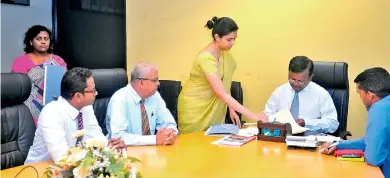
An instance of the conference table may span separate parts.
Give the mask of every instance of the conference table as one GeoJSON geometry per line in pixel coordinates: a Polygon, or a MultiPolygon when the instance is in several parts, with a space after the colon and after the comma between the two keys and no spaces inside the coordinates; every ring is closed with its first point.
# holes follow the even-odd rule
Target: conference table
{"type": "MultiPolygon", "coordinates": [[[[179,135],[175,144],[168,146],[132,146],[128,147],[128,154],[141,160],[141,163],[137,163],[136,167],[142,174],[146,178],[209,178],[237,178],[246,177],[250,178],[254,177],[267,178],[288,178],[292,177],[307,178],[333,178],[340,177],[344,178],[348,177],[359,178],[384,178],[379,168],[370,166],[364,162],[339,161],[333,156],[325,155],[321,154],[317,151],[312,151],[301,149],[289,150],[284,143],[270,142],[255,140],[239,147],[214,145],[212,142],[221,138],[216,136],[205,136],[203,132],[196,133],[179,135]]],[[[24,166],[20,166],[1,171],[1,178],[13,178],[24,166]]],[[[39,177],[42,177],[44,171],[53,162],[47,161],[33,164],[30,164],[38,170],[39,177]]],[[[26,168],[18,177],[26,177],[31,178],[35,177],[35,171],[30,168],[26,168]]]]}

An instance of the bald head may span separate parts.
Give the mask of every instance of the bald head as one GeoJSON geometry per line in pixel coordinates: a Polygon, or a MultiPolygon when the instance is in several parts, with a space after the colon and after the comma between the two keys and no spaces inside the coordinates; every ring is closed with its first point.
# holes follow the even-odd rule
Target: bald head
{"type": "Polygon", "coordinates": [[[150,63],[146,62],[139,62],[135,64],[131,72],[131,82],[137,81],[137,80],[145,78],[152,72],[154,71],[158,71],[158,67],[150,63]]]}

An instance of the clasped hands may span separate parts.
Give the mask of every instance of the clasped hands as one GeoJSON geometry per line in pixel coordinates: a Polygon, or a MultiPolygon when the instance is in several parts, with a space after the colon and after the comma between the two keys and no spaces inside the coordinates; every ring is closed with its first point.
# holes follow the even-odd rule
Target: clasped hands
{"type": "Polygon", "coordinates": [[[176,131],[172,128],[168,128],[164,127],[158,130],[156,134],[156,144],[159,145],[170,145],[174,143],[176,141],[177,135],[175,132],[176,131]]]}
{"type": "MultiPolygon", "coordinates": [[[[173,144],[176,140],[177,136],[174,129],[170,128],[165,128],[165,127],[158,130],[156,136],[156,144],[159,145],[169,145],[173,144]]],[[[108,143],[108,147],[113,148],[119,150],[126,148],[127,146],[121,138],[111,138],[108,143]]]]}
{"type": "Polygon", "coordinates": [[[122,139],[118,137],[119,138],[114,138],[110,139],[108,143],[108,147],[113,148],[119,150],[126,148],[127,148],[127,146],[122,139]]]}

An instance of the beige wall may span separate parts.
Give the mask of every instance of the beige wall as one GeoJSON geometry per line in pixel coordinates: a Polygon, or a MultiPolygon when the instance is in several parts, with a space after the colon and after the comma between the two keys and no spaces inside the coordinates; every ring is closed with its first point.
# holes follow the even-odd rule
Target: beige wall
{"type": "Polygon", "coordinates": [[[305,55],[314,60],[337,61],[344,61],[349,64],[350,94],[349,116],[348,128],[355,136],[364,136],[367,113],[355,91],[354,78],[358,73],[367,68],[380,65],[390,71],[390,19],[390,0],[377,0],[373,1],[361,0],[277,0],[273,1],[257,0],[170,0],[162,1],[128,0],[127,5],[127,59],[129,71],[136,61],[143,60],[151,62],[159,66],[160,79],[168,79],[186,81],[196,54],[210,42],[211,38],[210,31],[203,27],[206,21],[215,15],[232,17],[239,26],[238,38],[232,52],[238,64],[233,79],[242,82],[244,93],[244,105],[255,111],[261,111],[272,91],[281,84],[287,81],[287,68],[289,60],[296,55],[305,55]]]}

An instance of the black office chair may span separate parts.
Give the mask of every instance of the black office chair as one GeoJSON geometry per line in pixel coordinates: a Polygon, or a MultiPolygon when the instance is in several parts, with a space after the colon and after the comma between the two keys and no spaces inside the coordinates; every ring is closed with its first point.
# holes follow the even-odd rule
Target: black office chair
{"type": "MultiPolygon", "coordinates": [[[[241,104],[243,104],[243,91],[241,85],[241,83],[236,81],[232,81],[231,88],[231,96],[241,104]]],[[[228,107],[225,119],[225,123],[230,124],[232,124],[232,121],[230,117],[230,112],[228,107]]],[[[242,117],[241,113],[237,112],[236,112],[240,119],[242,125],[243,123],[244,125],[244,121],[242,121],[242,117]]]]}
{"type": "Polygon", "coordinates": [[[5,169],[21,165],[23,165],[34,138],[36,128],[32,116],[28,107],[23,102],[29,97],[31,90],[31,83],[29,78],[26,74],[18,73],[2,73],[1,76],[1,169],[5,169]]]}
{"type": "Polygon", "coordinates": [[[165,102],[167,107],[173,116],[177,125],[178,125],[178,116],[177,112],[178,100],[179,95],[182,89],[181,83],[180,81],[166,80],[159,80],[160,84],[157,90],[158,91],[165,102]]]}
{"type": "Polygon", "coordinates": [[[349,136],[352,136],[350,132],[347,129],[348,103],[349,103],[349,92],[348,69],[348,64],[344,62],[330,62],[314,61],[314,69],[313,73],[314,75],[312,81],[316,83],[324,88],[328,91],[332,98],[337,111],[339,124],[339,128],[331,134],[345,139],[349,136]]]}
{"type": "Polygon", "coordinates": [[[94,110],[98,123],[102,130],[103,134],[107,135],[106,122],[106,115],[108,104],[112,96],[115,92],[121,88],[125,87],[128,83],[128,79],[127,74],[125,70],[121,68],[116,68],[112,69],[91,69],[95,84],[96,91],[97,89],[98,94],[95,101],[93,105],[94,110]]]}

